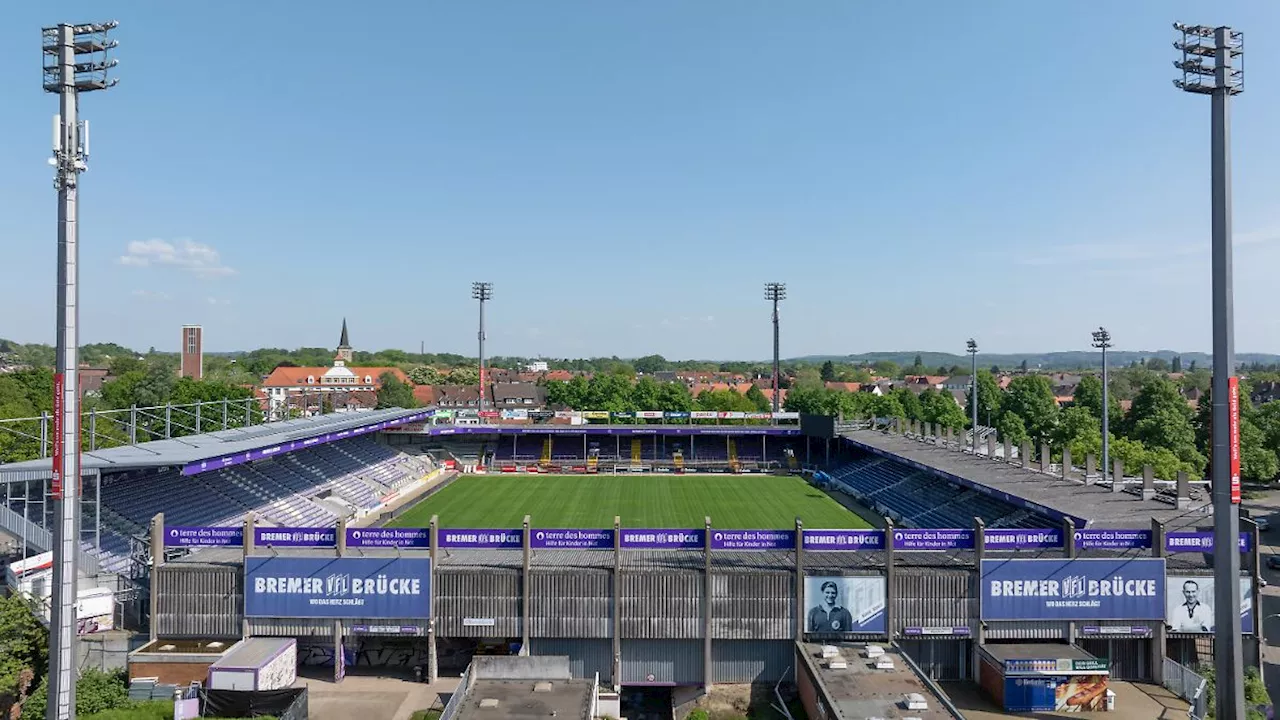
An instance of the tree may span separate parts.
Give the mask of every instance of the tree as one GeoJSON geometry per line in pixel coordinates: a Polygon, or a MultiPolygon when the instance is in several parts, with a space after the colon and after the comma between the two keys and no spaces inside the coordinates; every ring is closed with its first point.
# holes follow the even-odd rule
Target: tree
{"type": "MultiPolygon", "coordinates": [[[[104,672],[95,668],[89,668],[81,672],[76,682],[76,714],[79,718],[130,706],[131,702],[128,697],[127,678],[126,671],[122,669],[109,672],[104,672]]],[[[46,678],[22,706],[20,720],[43,720],[45,716],[48,691],[46,678]]]]}
{"type": "Polygon", "coordinates": [[[43,676],[47,668],[47,631],[36,616],[29,600],[24,595],[14,594],[0,600],[0,698],[15,698],[21,695],[24,678],[43,676]]]}
{"type": "MultiPolygon", "coordinates": [[[[1089,411],[1092,415],[1100,420],[1102,415],[1102,405],[1103,395],[1101,377],[1093,375],[1084,375],[1074,391],[1072,406],[1081,407],[1089,411]]],[[[1113,423],[1119,423],[1124,415],[1122,407],[1114,392],[1108,396],[1108,403],[1109,421],[1113,423]]]]}
{"type": "Polygon", "coordinates": [[[1175,355],[1171,362],[1171,371],[1175,373],[1182,373],[1182,361],[1180,356],[1175,355]]]}
{"type": "Polygon", "coordinates": [[[755,406],[743,394],[733,390],[703,391],[696,399],[696,405],[699,410],[726,412],[755,412],[755,406]]]}
{"type": "Polygon", "coordinates": [[[479,384],[479,373],[478,366],[462,366],[453,368],[448,373],[446,382],[447,384],[463,386],[475,386],[479,384]]]}
{"type": "Polygon", "coordinates": [[[789,391],[785,400],[785,409],[790,412],[795,412],[807,414],[818,414],[822,415],[833,414],[828,412],[829,408],[827,402],[828,393],[824,389],[811,386],[799,386],[789,391]]]}
{"type": "Polygon", "coordinates": [[[1193,467],[1197,475],[1203,472],[1207,460],[1196,448],[1196,433],[1192,423],[1192,412],[1174,384],[1165,377],[1156,377],[1147,382],[1139,392],[1121,426],[1125,431],[1125,435],[1151,449],[1166,448],[1193,467]]]}
{"type": "Polygon", "coordinates": [[[956,429],[962,428],[966,425],[967,419],[964,412],[955,401],[949,392],[939,392],[930,387],[922,392],[919,398],[925,421],[956,429]]]}
{"type": "Polygon", "coordinates": [[[990,369],[990,373],[994,376],[998,376],[1001,371],[998,365],[993,365],[990,369]]]}
{"type": "Polygon", "coordinates": [[[436,368],[426,365],[419,365],[411,367],[407,372],[407,375],[412,383],[416,385],[438,385],[443,383],[444,377],[436,368]]]}
{"type": "Polygon", "coordinates": [[[1020,364],[1020,371],[1024,374],[1028,372],[1028,360],[1024,358],[1020,364]]]}
{"type": "MultiPolygon", "coordinates": [[[[1246,720],[1264,720],[1267,716],[1265,712],[1266,707],[1271,704],[1271,699],[1261,676],[1256,667],[1251,667],[1245,670],[1244,681],[1246,720]]],[[[1215,715],[1216,689],[1215,666],[1211,663],[1204,663],[1197,668],[1197,672],[1206,680],[1206,706],[1208,710],[1206,720],[1214,720],[1215,715]]]]}
{"type": "Polygon", "coordinates": [[[1189,366],[1189,371],[1194,372],[1196,371],[1197,367],[1197,361],[1193,359],[1190,363],[1189,366]]]}
{"type": "Polygon", "coordinates": [[[922,368],[923,366],[922,356],[920,354],[916,354],[914,358],[912,368],[922,368]]]}
{"type": "Polygon", "coordinates": [[[1030,439],[1023,420],[1017,413],[1006,411],[1001,413],[996,423],[998,435],[1002,440],[1008,440],[1015,448],[1030,439]]]}
{"type": "MultiPolygon", "coordinates": [[[[980,370],[977,375],[978,397],[978,422],[990,424],[999,414],[1002,402],[1003,392],[994,376],[988,372],[980,370]]],[[[966,392],[965,411],[971,414],[973,405],[973,391],[971,386],[966,392]]]]}
{"type": "Polygon", "coordinates": [[[661,355],[654,354],[642,357],[635,360],[633,364],[636,372],[648,375],[669,369],[671,364],[661,355]]]}
{"type": "Polygon", "coordinates": [[[1154,357],[1146,360],[1146,368],[1153,372],[1166,372],[1170,370],[1170,366],[1169,362],[1159,357],[1154,357]]]}
{"type": "Polygon", "coordinates": [[[831,360],[827,360],[822,365],[820,371],[820,378],[825,382],[835,381],[836,375],[834,364],[831,360]]]}
{"type": "Polygon", "coordinates": [[[895,362],[888,360],[881,360],[873,364],[873,369],[878,376],[893,378],[901,377],[902,372],[900,366],[895,362]]]}
{"type": "Polygon", "coordinates": [[[869,394],[870,400],[867,404],[867,413],[873,417],[880,418],[905,418],[905,411],[895,395],[891,394],[879,396],[869,394]]]}
{"type": "Polygon", "coordinates": [[[771,402],[762,392],[759,387],[753,384],[745,394],[745,398],[753,403],[756,411],[761,412],[767,412],[771,410],[771,402]]]}
{"type": "Polygon", "coordinates": [[[377,408],[390,408],[394,407],[405,408],[417,407],[417,403],[411,386],[399,380],[395,374],[389,371],[383,373],[379,379],[381,385],[377,392],[377,408]]]}
{"type": "MultiPolygon", "coordinates": [[[[904,411],[904,417],[910,420],[917,421],[924,421],[925,417],[923,408],[919,397],[909,389],[904,387],[898,387],[891,391],[893,395],[897,398],[904,411]]],[[[871,393],[861,393],[869,395],[871,393]]]]}
{"type": "Polygon", "coordinates": [[[1101,422],[1088,408],[1073,406],[1062,411],[1052,437],[1052,444],[1056,451],[1069,447],[1073,460],[1083,461],[1087,454],[1101,455],[1101,422]]]}
{"type": "Polygon", "coordinates": [[[659,388],[659,409],[670,412],[687,412],[693,410],[694,402],[687,387],[682,383],[676,382],[662,383],[659,388]]]}
{"type": "Polygon", "coordinates": [[[650,377],[644,375],[630,388],[630,405],[637,410],[646,411],[659,409],[659,396],[660,392],[658,384],[650,377]]]}
{"type": "Polygon", "coordinates": [[[1036,375],[1023,375],[1013,379],[1009,384],[1002,407],[1003,412],[1017,414],[1025,425],[1025,429],[1031,438],[1037,441],[1051,437],[1057,421],[1058,409],[1051,385],[1047,377],[1036,375]]]}

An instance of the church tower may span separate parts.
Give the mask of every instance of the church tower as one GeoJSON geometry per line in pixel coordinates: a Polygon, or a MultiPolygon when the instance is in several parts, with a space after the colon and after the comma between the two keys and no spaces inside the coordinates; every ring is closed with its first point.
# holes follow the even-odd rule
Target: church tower
{"type": "Polygon", "coordinates": [[[339,344],[337,348],[336,360],[346,363],[350,363],[353,358],[353,351],[350,345],[346,320],[344,317],[339,344]]]}

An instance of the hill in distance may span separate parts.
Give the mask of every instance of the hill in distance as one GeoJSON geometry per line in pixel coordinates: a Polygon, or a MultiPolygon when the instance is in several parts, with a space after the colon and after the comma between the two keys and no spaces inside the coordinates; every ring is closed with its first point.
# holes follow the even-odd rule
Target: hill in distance
{"type": "MultiPolygon", "coordinates": [[[[988,369],[994,365],[1002,368],[1017,368],[1025,360],[1030,368],[1053,369],[1101,368],[1101,353],[1097,351],[1065,351],[1061,352],[996,354],[978,352],[977,366],[988,369]]],[[[836,363],[868,365],[883,361],[891,361],[901,366],[911,366],[918,354],[924,367],[954,366],[967,367],[970,361],[968,355],[923,351],[894,351],[890,352],[873,352],[849,355],[815,355],[793,358],[789,362],[821,363],[829,360],[836,363]]],[[[1172,350],[1134,351],[1108,350],[1108,366],[1119,367],[1157,357],[1170,362],[1175,356],[1181,357],[1184,369],[1194,360],[1198,367],[1207,368],[1211,366],[1211,355],[1200,352],[1180,353],[1172,350]]],[[[1280,355],[1265,353],[1238,353],[1235,358],[1239,364],[1280,364],[1280,355]]]]}

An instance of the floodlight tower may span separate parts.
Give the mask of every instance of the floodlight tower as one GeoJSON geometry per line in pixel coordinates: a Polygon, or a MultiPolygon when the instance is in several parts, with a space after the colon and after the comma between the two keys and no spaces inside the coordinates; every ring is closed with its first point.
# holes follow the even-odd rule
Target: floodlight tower
{"type": "Polygon", "coordinates": [[[1098,330],[1092,332],[1092,347],[1100,349],[1102,354],[1102,399],[1101,418],[1102,452],[1102,473],[1101,478],[1104,483],[1108,477],[1110,459],[1109,454],[1109,385],[1107,355],[1107,349],[1112,346],[1110,332],[1104,327],[1099,327],[1098,330]]]}
{"type": "Polygon", "coordinates": [[[54,117],[51,165],[55,168],[54,186],[58,194],[58,215],[56,367],[54,379],[51,493],[55,506],[54,528],[47,717],[52,720],[75,717],[77,561],[79,549],[80,445],[80,394],[78,380],[78,313],[79,307],[78,258],[78,176],[86,170],[89,153],[88,122],[78,120],[78,94],[107,89],[119,82],[108,74],[118,62],[107,55],[118,44],[107,35],[118,23],[113,22],[76,25],[62,24],[42,29],[42,88],[60,96],[60,113],[54,117]]]}
{"type": "Polygon", "coordinates": [[[772,302],[773,348],[772,389],[772,410],[775,414],[780,411],[779,393],[780,389],[780,351],[779,328],[779,316],[778,303],[786,298],[786,288],[785,283],[775,282],[767,282],[765,286],[765,299],[772,302]]]}
{"type": "Polygon", "coordinates": [[[478,407],[482,412],[485,408],[486,394],[486,375],[484,345],[486,339],[484,325],[484,313],[485,303],[492,298],[492,282],[472,282],[472,298],[479,301],[479,328],[478,332],[479,354],[479,396],[478,407]]]}
{"type": "Polygon", "coordinates": [[[971,337],[967,342],[967,351],[971,358],[971,394],[972,416],[972,453],[977,456],[978,448],[978,385],[976,371],[976,356],[978,349],[976,341],[971,337]]]}
{"type": "Polygon", "coordinates": [[[1238,399],[1234,352],[1229,100],[1243,90],[1243,34],[1226,27],[1173,25],[1180,37],[1174,44],[1181,57],[1173,63],[1182,73],[1173,83],[1182,91],[1211,96],[1211,170],[1212,228],[1211,251],[1213,356],[1211,446],[1211,479],[1214,517],[1215,621],[1214,652],[1216,675],[1216,716],[1220,720],[1244,720],[1245,714],[1239,585],[1240,559],[1237,543],[1239,529],[1240,473],[1238,399]]]}

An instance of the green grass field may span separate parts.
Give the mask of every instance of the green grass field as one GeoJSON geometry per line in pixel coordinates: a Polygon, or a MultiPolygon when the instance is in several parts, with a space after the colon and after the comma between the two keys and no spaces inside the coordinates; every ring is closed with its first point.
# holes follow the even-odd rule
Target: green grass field
{"type": "Polygon", "coordinates": [[[493,475],[463,477],[416,505],[391,523],[395,527],[427,527],[433,514],[438,516],[442,528],[517,528],[528,513],[534,526],[546,528],[611,528],[614,516],[621,516],[622,525],[637,528],[699,528],[709,514],[715,527],[727,529],[793,529],[797,516],[810,528],[869,528],[868,523],[819,490],[795,476],[605,475],[493,475]]]}

